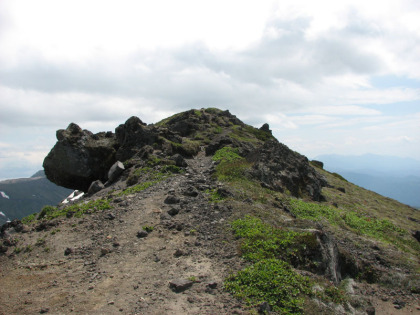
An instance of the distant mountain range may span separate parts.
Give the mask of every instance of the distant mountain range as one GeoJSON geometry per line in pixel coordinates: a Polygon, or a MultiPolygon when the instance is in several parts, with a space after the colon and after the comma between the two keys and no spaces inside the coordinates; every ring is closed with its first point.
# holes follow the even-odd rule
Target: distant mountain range
{"type": "Polygon", "coordinates": [[[10,179],[8,180],[0,181],[0,224],[3,224],[9,220],[20,219],[28,215],[40,211],[44,205],[56,205],[62,200],[70,194],[72,190],[58,186],[48,180],[45,176],[44,171],[39,171],[29,178],[10,179]]]}
{"type": "Polygon", "coordinates": [[[359,156],[329,155],[321,155],[314,158],[323,162],[325,170],[338,173],[351,182],[360,186],[414,207],[420,208],[420,161],[409,158],[403,158],[392,156],[384,156],[372,154],[367,154],[359,156]]]}

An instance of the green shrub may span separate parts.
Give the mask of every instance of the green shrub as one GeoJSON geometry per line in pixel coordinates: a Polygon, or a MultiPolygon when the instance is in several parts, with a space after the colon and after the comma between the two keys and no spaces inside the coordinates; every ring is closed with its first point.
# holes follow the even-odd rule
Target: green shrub
{"type": "Polygon", "coordinates": [[[219,202],[225,199],[222,195],[219,194],[217,189],[208,189],[204,192],[207,194],[210,201],[211,202],[219,202]]]}
{"type": "Polygon", "coordinates": [[[29,215],[23,218],[22,218],[21,222],[24,224],[30,224],[32,222],[36,221],[37,213],[36,213],[29,215]]]}
{"type": "Polygon", "coordinates": [[[49,216],[57,210],[57,208],[52,206],[44,206],[38,215],[37,219],[39,220],[49,216]]]}
{"type": "Polygon", "coordinates": [[[236,236],[241,238],[241,243],[240,248],[242,256],[247,259],[254,262],[264,259],[273,259],[275,258],[284,260],[290,263],[295,263],[304,262],[304,253],[307,248],[312,247],[316,245],[313,240],[313,235],[309,233],[301,233],[279,228],[275,228],[264,223],[258,218],[247,216],[243,219],[236,220],[232,224],[232,228],[236,236]]]}
{"type": "Polygon", "coordinates": [[[227,162],[232,162],[237,160],[241,160],[243,159],[238,153],[238,149],[229,147],[224,147],[215,152],[215,153],[212,158],[214,161],[227,162]]]}
{"type": "Polygon", "coordinates": [[[154,227],[152,226],[145,225],[147,226],[143,226],[142,229],[148,233],[152,232],[154,229],[154,227]]]}
{"type": "Polygon", "coordinates": [[[224,286],[226,290],[234,294],[235,297],[245,300],[248,305],[253,306],[257,306],[266,301],[274,311],[284,314],[300,314],[303,310],[304,299],[302,295],[311,293],[309,279],[298,274],[286,262],[276,259],[264,259],[238,272],[237,274],[229,276],[224,282],[224,286]]]}

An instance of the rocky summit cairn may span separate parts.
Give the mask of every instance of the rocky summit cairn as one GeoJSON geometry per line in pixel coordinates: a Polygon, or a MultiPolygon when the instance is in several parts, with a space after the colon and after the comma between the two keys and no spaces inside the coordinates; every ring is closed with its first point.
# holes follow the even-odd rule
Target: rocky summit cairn
{"type": "Polygon", "coordinates": [[[208,155],[212,155],[218,150],[226,146],[237,149],[241,156],[253,163],[253,168],[249,175],[260,180],[261,184],[281,192],[286,190],[295,196],[307,195],[316,200],[322,200],[321,189],[327,184],[310,166],[307,158],[291,150],[273,137],[269,125],[265,124],[259,129],[245,124],[229,112],[216,109],[189,110],[175,115],[155,124],[146,124],[137,117],[132,117],[115,129],[115,133],[110,132],[94,134],[81,128],[72,122],[66,130],[57,130],[57,142],[44,161],[45,172],[49,180],[62,186],[87,192],[93,181],[99,180],[103,182],[116,180],[117,175],[109,179],[110,168],[119,165],[118,176],[123,170],[123,162],[130,164],[130,161],[147,160],[149,156],[157,153],[176,161],[176,165],[183,165],[182,158],[192,158],[202,150],[208,155]]]}

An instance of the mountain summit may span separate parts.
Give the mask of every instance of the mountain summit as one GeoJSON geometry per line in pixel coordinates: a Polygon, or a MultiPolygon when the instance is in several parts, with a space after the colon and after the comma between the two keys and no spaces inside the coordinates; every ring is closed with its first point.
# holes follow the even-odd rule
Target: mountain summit
{"type": "Polygon", "coordinates": [[[420,253],[419,211],[351,184],[338,174],[326,172],[321,162],[312,161],[288,148],[273,137],[267,123],[258,129],[245,124],[229,112],[211,108],[179,113],[156,124],[147,125],[136,117],[131,117],[114,131],[94,134],[73,124],[57,132],[57,142],[43,162],[47,177],[58,184],[85,191],[77,200],[54,207],[45,207],[38,213],[1,226],[0,261],[0,314],[23,314],[42,313],[65,314],[297,314],[390,314],[399,309],[408,313],[418,310],[420,281],[418,272],[420,253]]]}
{"type": "Polygon", "coordinates": [[[207,156],[212,155],[219,149],[228,146],[254,165],[248,174],[256,180],[260,180],[262,184],[277,191],[289,191],[295,196],[308,195],[315,200],[321,200],[321,189],[326,183],[309,165],[307,158],[291,150],[276,140],[272,135],[267,124],[258,129],[245,124],[229,112],[212,109],[192,110],[175,115],[156,124],[147,125],[137,117],[132,117],[116,128],[115,133],[110,132],[93,134],[87,130],[82,130],[78,125],[71,123],[66,130],[57,131],[57,143],[45,159],[44,167],[47,178],[59,185],[69,188],[87,191],[94,180],[108,181],[108,171],[115,162],[120,161],[130,166],[143,165],[149,161],[163,157],[170,161],[195,157],[202,150],[207,156]]]}

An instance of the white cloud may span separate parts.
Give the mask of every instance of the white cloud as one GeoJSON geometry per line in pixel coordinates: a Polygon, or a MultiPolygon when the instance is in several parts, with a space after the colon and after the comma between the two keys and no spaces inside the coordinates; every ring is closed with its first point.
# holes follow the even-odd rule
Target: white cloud
{"type": "MultiPolygon", "coordinates": [[[[268,121],[275,134],[295,142],[304,153],[325,150],[346,150],[342,140],[355,136],[354,150],[382,150],[377,146],[364,144],[368,137],[384,146],[383,139],[408,137],[417,140],[409,134],[417,131],[407,117],[395,116],[386,107],[391,104],[420,101],[420,88],[403,86],[387,88],[376,88],[371,82],[372,76],[412,78],[420,78],[420,32],[419,7],[416,1],[366,1],[356,0],[334,1],[320,0],[316,2],[300,0],[264,1],[194,1],[190,0],[142,2],[132,0],[102,1],[4,0],[0,4],[0,130],[3,143],[15,143],[24,146],[26,142],[13,136],[9,129],[19,129],[21,138],[29,137],[28,128],[40,128],[49,133],[48,139],[54,138],[56,128],[65,128],[71,121],[93,131],[111,130],[131,116],[136,115],[146,122],[155,122],[171,114],[194,107],[218,107],[229,110],[243,120],[257,126],[268,121]]],[[[419,150],[400,142],[394,144],[404,154],[420,155],[419,150]]],[[[8,148],[7,152],[24,152],[8,148]]]]}

